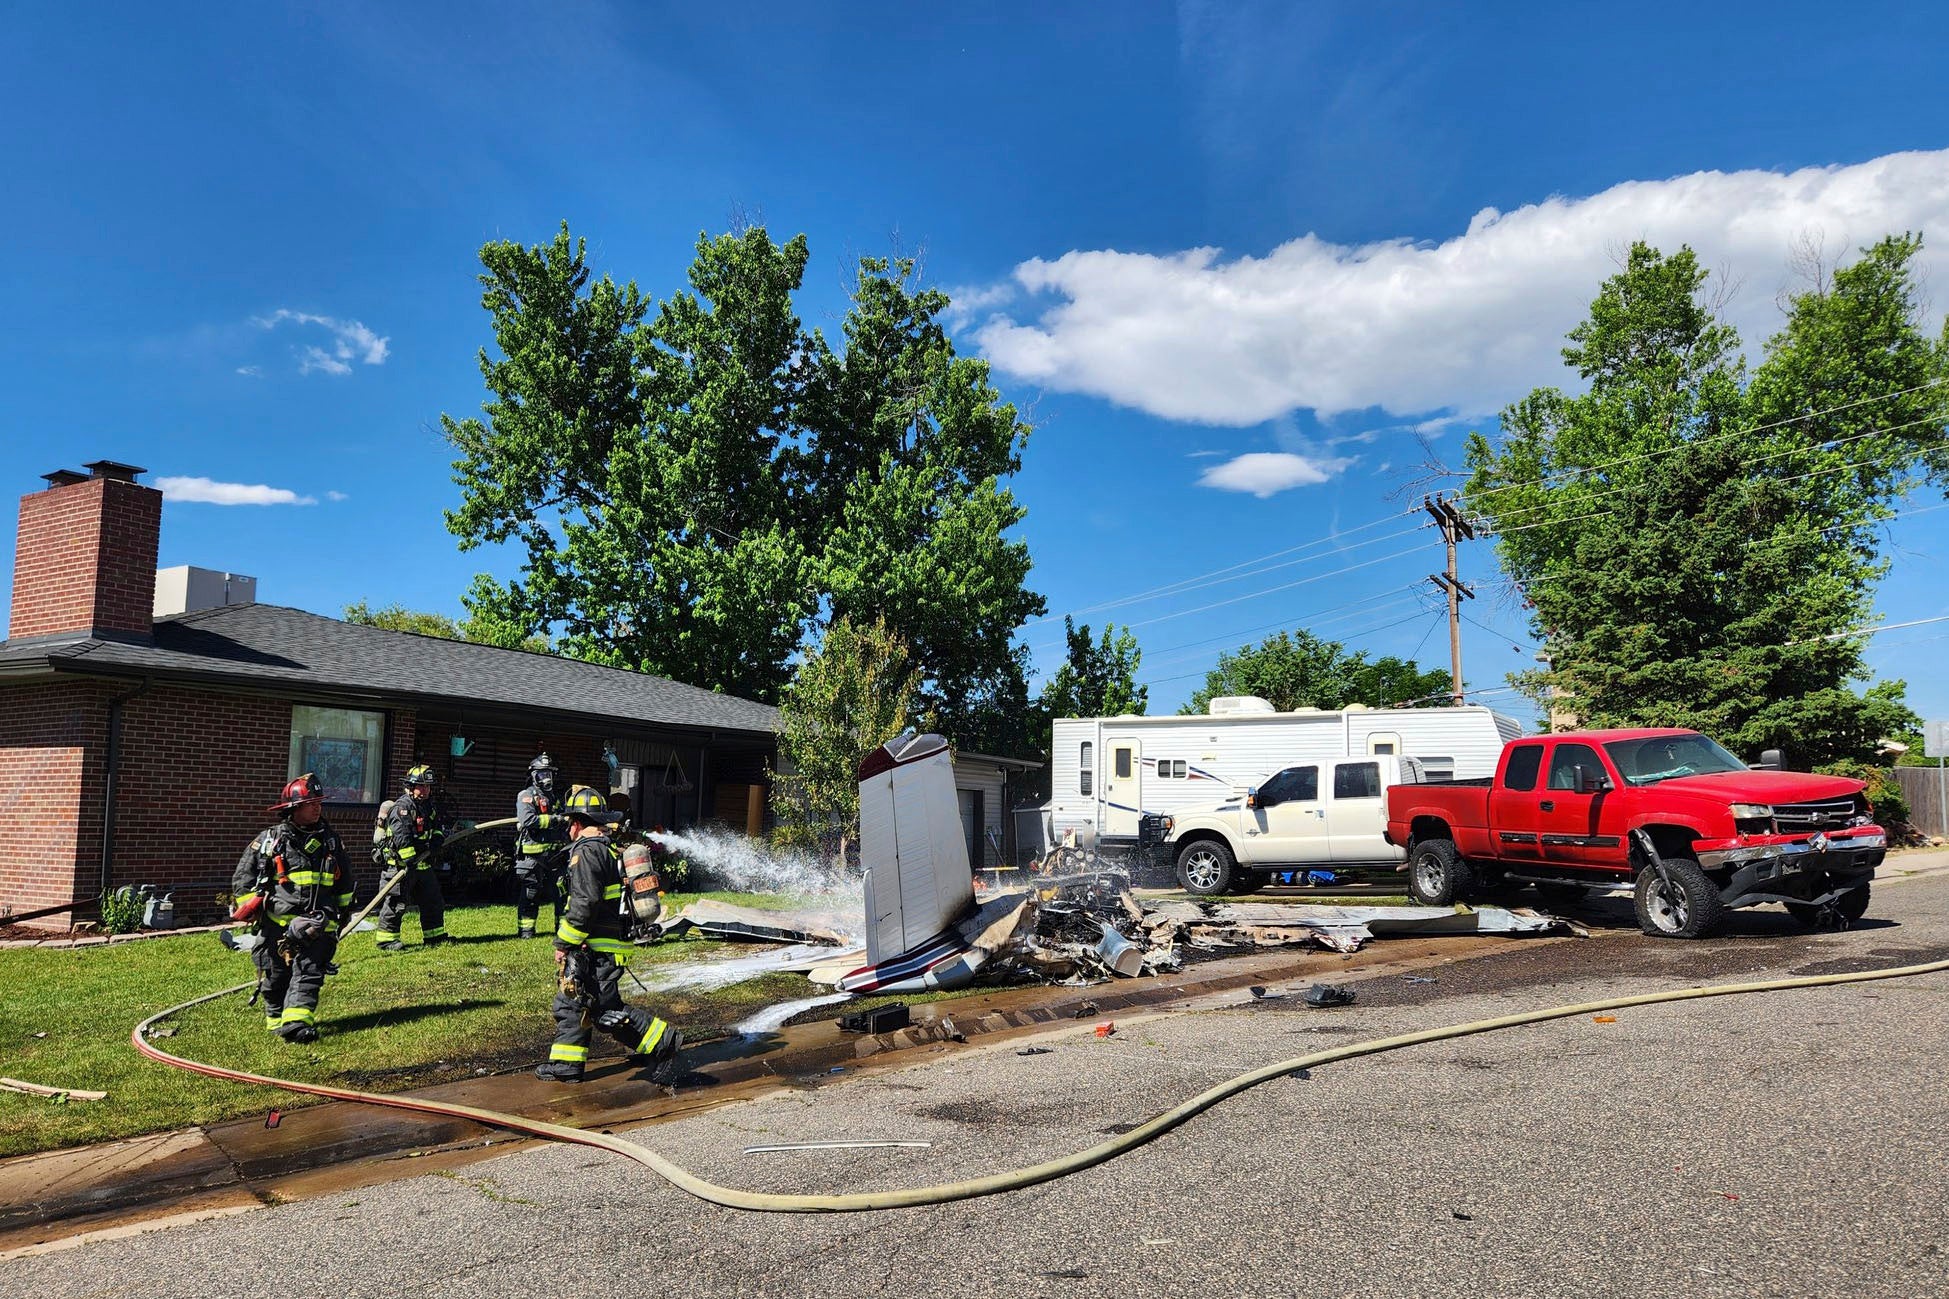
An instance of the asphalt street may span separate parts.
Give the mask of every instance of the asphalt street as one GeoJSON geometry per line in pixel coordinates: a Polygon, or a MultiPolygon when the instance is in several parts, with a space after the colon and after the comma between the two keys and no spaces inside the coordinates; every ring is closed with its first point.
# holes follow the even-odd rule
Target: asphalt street
{"type": "MultiPolygon", "coordinates": [[[[1788,1296],[1949,1294],[1948,974],[1907,979],[1621,1010],[1416,1047],[1271,1081],[1108,1165],[1025,1191],[927,1209],[821,1216],[754,1215],[697,1202],[620,1157],[576,1147],[532,1148],[461,1169],[0,1263],[0,1294],[90,1296],[655,1294],[659,1296],[986,1295],[1788,1296]]],[[[1512,953],[1358,983],[1353,1007],[1310,1010],[1295,987],[1127,1022],[1100,1039],[1086,1023],[1034,1040],[1051,1051],[1024,1057],[1021,1038],[971,1050],[916,1052],[910,1068],[833,1079],[634,1131],[633,1136],[709,1180],[759,1190],[818,1192],[941,1182],[1039,1162],[1092,1144],[1235,1073],[1339,1043],[1563,1003],[1672,988],[1916,963],[1949,957],[1949,874],[1879,887],[1869,921],[1845,933],[1806,934],[1776,910],[1737,913],[1730,934],[1701,944],[1649,940],[1624,926],[1617,906],[1592,915],[1592,938],[1535,941],[1512,953]],[[933,1148],[744,1154],[752,1143],[869,1139],[929,1140],[933,1148]]]]}

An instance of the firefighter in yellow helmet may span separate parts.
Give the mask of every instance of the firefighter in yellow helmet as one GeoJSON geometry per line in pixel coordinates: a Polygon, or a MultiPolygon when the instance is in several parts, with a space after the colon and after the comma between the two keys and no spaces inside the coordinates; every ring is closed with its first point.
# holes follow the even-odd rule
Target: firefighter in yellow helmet
{"type": "Polygon", "coordinates": [[[599,1027],[624,1045],[631,1054],[645,1057],[654,1078],[665,1079],[673,1072],[682,1041],[681,1032],[643,1009],[623,1004],[619,981],[633,954],[628,929],[620,854],[605,833],[620,817],[609,811],[603,795],[592,788],[576,787],[564,805],[571,841],[566,877],[566,908],[555,934],[555,956],[559,979],[553,1010],[557,1030],[548,1061],[536,1068],[536,1076],[545,1080],[579,1083],[583,1077],[594,1027],[599,1027]]]}
{"type": "Polygon", "coordinates": [[[404,949],[399,935],[408,904],[417,904],[423,941],[429,947],[446,940],[443,896],[436,869],[438,852],[446,832],[433,798],[435,774],[430,766],[419,763],[406,772],[404,793],[392,803],[385,815],[375,854],[384,868],[379,882],[382,888],[397,874],[407,875],[382,900],[377,913],[379,950],[396,952],[404,949]]]}
{"type": "Polygon", "coordinates": [[[233,874],[234,919],[254,921],[258,941],[252,951],[265,1011],[265,1027],[291,1043],[308,1043],[317,1040],[315,1021],[319,995],[337,945],[339,928],[353,908],[353,887],[340,837],[322,817],[322,791],[315,776],[308,772],[285,784],[281,800],[266,812],[282,816],[278,824],[260,833],[245,850],[233,874]]]}

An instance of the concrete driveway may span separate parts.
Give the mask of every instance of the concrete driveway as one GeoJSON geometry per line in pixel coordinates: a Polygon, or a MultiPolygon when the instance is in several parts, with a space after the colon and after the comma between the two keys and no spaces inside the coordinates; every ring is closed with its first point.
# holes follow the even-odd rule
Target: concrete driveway
{"type": "MultiPolygon", "coordinates": [[[[1946,974],[1911,979],[1623,1010],[1608,1024],[1585,1017],[1408,1049],[1267,1083],[1108,1165],[1027,1191],[929,1209],[815,1217],[745,1214],[692,1200],[621,1158],[577,1147],[531,1149],[447,1172],[0,1263],[7,1292],[40,1296],[333,1294],[349,1296],[652,1293],[660,1296],[904,1294],[1009,1295],[1889,1295],[1949,1294],[1946,974]]],[[[1840,934],[1804,934],[1777,911],[1738,913],[1730,935],[1705,943],[1652,942],[1599,912],[1591,939],[1538,941],[1504,954],[1361,983],[1354,1007],[1313,1011],[1292,996],[1253,1002],[1231,994],[1195,1009],[1124,1021],[1105,1039],[1081,1025],[1036,1039],[1049,1053],[1023,1057],[1021,1038],[791,1090],[639,1130],[638,1138],[708,1179],[754,1189],[810,1192],[939,1182],[1033,1163],[1089,1145],[1232,1074],[1340,1042],[1563,1003],[1665,988],[1937,960],[1949,955],[1949,877],[1937,873],[1878,888],[1871,924],[1840,934]],[[827,1139],[922,1139],[931,1149],[744,1154],[745,1145],[827,1139]]]]}

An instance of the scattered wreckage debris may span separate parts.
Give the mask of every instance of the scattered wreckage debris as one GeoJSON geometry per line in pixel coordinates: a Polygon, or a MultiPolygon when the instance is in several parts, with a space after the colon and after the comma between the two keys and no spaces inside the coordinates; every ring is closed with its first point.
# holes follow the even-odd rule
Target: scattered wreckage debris
{"type": "Polygon", "coordinates": [[[842,1031],[867,1034],[877,1034],[894,1031],[908,1026],[911,1022],[910,1010],[906,1003],[897,1002],[839,1017],[835,1022],[842,1031]]]}
{"type": "Polygon", "coordinates": [[[1304,1000],[1309,1007],[1326,1008],[1349,1005],[1355,1002],[1357,993],[1352,989],[1322,983],[1312,985],[1305,995],[1304,1000]]]}

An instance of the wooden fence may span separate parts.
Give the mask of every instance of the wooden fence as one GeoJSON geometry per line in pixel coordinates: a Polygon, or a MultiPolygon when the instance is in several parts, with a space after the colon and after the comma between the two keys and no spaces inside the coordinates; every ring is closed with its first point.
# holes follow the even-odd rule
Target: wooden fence
{"type": "Polygon", "coordinates": [[[1949,783],[1949,773],[1940,773],[1937,767],[1908,766],[1893,768],[1909,806],[1910,823],[1920,833],[1931,836],[1949,838],[1949,807],[1945,807],[1944,785],[1949,783]]]}

